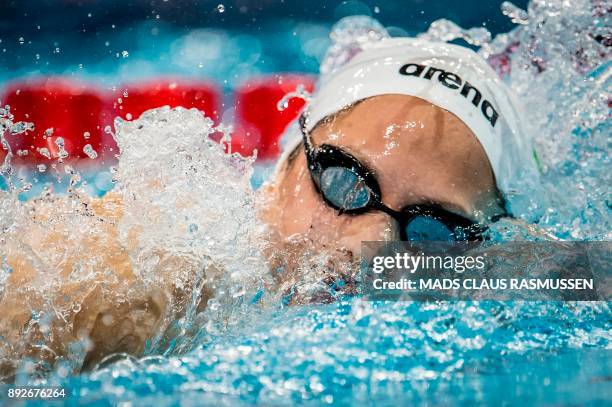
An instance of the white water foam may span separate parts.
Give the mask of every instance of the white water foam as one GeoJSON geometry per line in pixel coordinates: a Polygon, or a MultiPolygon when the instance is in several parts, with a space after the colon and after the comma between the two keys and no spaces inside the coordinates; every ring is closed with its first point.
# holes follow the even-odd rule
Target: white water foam
{"type": "Polygon", "coordinates": [[[115,121],[116,139],[122,153],[115,174],[115,189],[102,199],[91,198],[79,187],[64,195],[55,195],[50,188],[39,198],[26,202],[16,200],[16,191],[0,192],[1,221],[3,233],[0,249],[3,261],[0,307],[14,310],[0,318],[0,329],[6,341],[0,351],[0,360],[7,371],[20,357],[29,356],[40,366],[25,365],[30,374],[46,362],[68,361],[71,369],[78,370],[95,340],[95,331],[75,332],[84,328],[82,317],[98,307],[102,322],[116,329],[114,318],[138,318],[153,325],[146,336],[151,338],[143,352],[177,351],[192,344],[188,334],[212,333],[226,329],[238,320],[254,295],[264,288],[267,268],[261,254],[263,230],[256,218],[255,195],[250,185],[253,159],[226,153],[223,146],[209,137],[215,130],[212,121],[196,110],[163,107],[146,112],[136,121],[115,121]],[[10,321],[24,321],[28,327],[17,334],[10,321]],[[147,322],[151,312],[157,319],[147,322]],[[134,310],[122,314],[125,306],[134,310]]]}

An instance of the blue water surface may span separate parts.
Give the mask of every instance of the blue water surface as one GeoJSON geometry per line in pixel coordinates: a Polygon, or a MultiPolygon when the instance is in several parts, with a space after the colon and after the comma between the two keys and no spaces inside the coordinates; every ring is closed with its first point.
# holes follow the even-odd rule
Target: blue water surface
{"type": "Polygon", "coordinates": [[[171,357],[153,356],[138,360],[128,357],[96,372],[58,381],[74,395],[66,404],[111,405],[129,399],[133,405],[319,405],[323,404],[342,405],[607,405],[612,397],[610,345],[611,318],[608,303],[527,303],[469,302],[430,304],[409,302],[388,303],[368,302],[355,298],[324,306],[292,307],[258,315],[252,324],[222,336],[206,339],[204,344],[185,355],[171,357]]]}

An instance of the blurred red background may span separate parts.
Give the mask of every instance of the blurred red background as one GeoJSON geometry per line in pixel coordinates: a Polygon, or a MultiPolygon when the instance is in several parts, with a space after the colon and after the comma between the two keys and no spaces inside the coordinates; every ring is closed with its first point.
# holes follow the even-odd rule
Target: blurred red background
{"type": "MultiPolygon", "coordinates": [[[[284,95],[295,90],[301,84],[310,92],[313,88],[315,79],[311,76],[288,74],[254,78],[238,88],[235,93],[225,98],[220,89],[211,82],[160,78],[140,83],[127,84],[112,91],[101,89],[92,84],[59,77],[40,78],[12,83],[5,87],[0,99],[5,105],[9,105],[16,121],[33,122],[35,129],[26,133],[8,138],[15,157],[13,162],[17,165],[43,163],[49,159],[43,149],[47,149],[51,158],[58,158],[60,151],[57,141],[59,137],[63,138],[68,161],[95,162],[94,166],[107,166],[116,161],[117,147],[110,133],[115,116],[130,120],[136,119],[146,110],[162,106],[196,108],[218,123],[221,116],[223,100],[231,100],[235,107],[234,130],[232,137],[232,150],[245,156],[252,155],[256,148],[259,162],[273,160],[280,154],[279,139],[288,124],[295,119],[305,102],[294,97],[284,111],[278,111],[277,105],[284,95]],[[98,156],[98,160],[90,160],[84,149],[88,143],[98,156]]],[[[6,152],[2,150],[0,156],[4,156],[6,152]]]]}

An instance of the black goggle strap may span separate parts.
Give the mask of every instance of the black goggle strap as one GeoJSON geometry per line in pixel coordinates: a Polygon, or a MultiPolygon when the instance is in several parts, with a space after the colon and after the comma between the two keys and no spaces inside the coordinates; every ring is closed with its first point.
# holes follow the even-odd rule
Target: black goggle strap
{"type": "Polygon", "coordinates": [[[313,166],[315,165],[315,161],[316,155],[314,147],[311,142],[307,128],[307,118],[308,114],[305,110],[299,117],[299,125],[302,136],[303,141],[305,148],[308,164],[311,170],[314,170],[313,166]]]}

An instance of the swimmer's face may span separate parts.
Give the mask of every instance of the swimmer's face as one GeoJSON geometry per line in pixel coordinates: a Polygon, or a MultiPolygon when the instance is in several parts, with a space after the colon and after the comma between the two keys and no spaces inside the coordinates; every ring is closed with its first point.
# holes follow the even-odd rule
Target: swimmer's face
{"type": "MultiPolygon", "coordinates": [[[[419,98],[402,95],[384,95],[367,99],[317,125],[310,134],[314,147],[326,144],[340,148],[357,159],[373,173],[380,187],[382,203],[397,211],[414,204],[435,204],[449,211],[475,221],[486,222],[487,218],[501,212],[499,197],[491,168],[484,150],[469,128],[453,114],[419,98]]],[[[300,235],[316,245],[336,249],[346,249],[357,254],[362,241],[399,239],[398,225],[394,219],[382,212],[372,211],[357,215],[342,214],[326,204],[313,185],[302,144],[289,158],[272,185],[268,187],[269,199],[265,214],[267,220],[282,239],[300,235]]]]}

